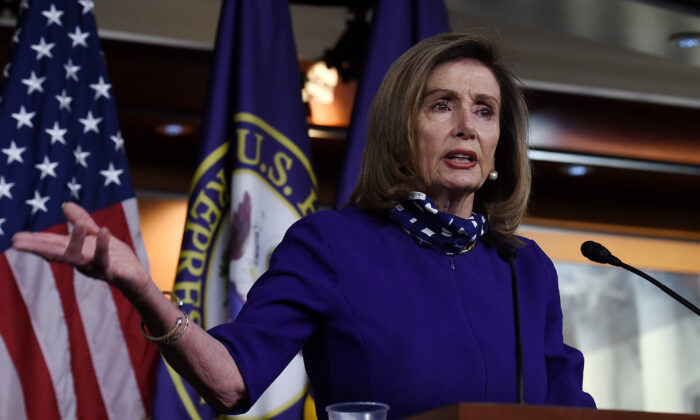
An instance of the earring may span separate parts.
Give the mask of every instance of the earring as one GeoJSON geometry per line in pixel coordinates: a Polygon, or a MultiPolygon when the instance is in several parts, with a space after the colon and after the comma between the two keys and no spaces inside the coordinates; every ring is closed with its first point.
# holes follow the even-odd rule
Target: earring
{"type": "Polygon", "coordinates": [[[498,179],[498,171],[494,170],[491,170],[488,175],[488,179],[492,181],[494,181],[498,179]]]}

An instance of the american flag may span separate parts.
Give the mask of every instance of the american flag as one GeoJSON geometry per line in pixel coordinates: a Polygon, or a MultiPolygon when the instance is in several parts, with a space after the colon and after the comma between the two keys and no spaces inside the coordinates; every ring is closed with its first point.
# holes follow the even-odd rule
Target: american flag
{"type": "Polygon", "coordinates": [[[35,256],[10,249],[14,232],[25,230],[67,233],[71,229],[61,212],[61,203],[74,201],[86,208],[100,225],[107,226],[112,234],[133,247],[145,265],[147,260],[140,234],[137,209],[127,165],[123,139],[118,126],[113,95],[99,43],[91,0],[24,0],[21,7],[9,61],[5,67],[0,106],[0,396],[0,418],[57,419],[90,418],[144,418],[148,416],[157,349],[140,336],[138,316],[119,292],[104,282],[89,279],[68,265],[47,262],[35,256]]]}

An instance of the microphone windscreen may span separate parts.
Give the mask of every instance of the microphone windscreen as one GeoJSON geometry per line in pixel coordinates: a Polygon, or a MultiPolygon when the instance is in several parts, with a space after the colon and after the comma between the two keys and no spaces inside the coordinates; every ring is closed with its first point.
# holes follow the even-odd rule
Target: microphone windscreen
{"type": "Polygon", "coordinates": [[[598,243],[593,241],[585,241],[581,246],[581,251],[584,256],[590,260],[596,262],[600,263],[605,264],[609,263],[609,258],[611,254],[605,247],[598,243]]]}
{"type": "Polygon", "coordinates": [[[502,241],[499,245],[497,250],[499,257],[503,260],[507,262],[512,262],[516,258],[517,252],[517,248],[511,243],[507,241],[502,241]]]}

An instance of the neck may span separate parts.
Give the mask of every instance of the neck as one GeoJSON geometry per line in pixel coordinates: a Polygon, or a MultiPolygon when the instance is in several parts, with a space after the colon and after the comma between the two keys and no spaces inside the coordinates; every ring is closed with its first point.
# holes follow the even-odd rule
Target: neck
{"type": "Polygon", "coordinates": [[[448,190],[447,192],[433,193],[425,192],[435,204],[438,210],[442,212],[452,214],[462,218],[468,218],[472,215],[474,194],[472,193],[466,195],[464,194],[452,194],[448,190]]]}

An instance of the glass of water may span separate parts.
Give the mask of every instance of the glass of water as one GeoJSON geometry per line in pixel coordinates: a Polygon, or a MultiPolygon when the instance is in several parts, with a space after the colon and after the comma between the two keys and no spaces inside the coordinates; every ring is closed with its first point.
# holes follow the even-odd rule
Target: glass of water
{"type": "Polygon", "coordinates": [[[346,402],[333,404],[326,407],[329,420],[386,420],[389,407],[387,404],[376,402],[346,402]]]}

